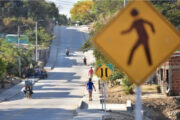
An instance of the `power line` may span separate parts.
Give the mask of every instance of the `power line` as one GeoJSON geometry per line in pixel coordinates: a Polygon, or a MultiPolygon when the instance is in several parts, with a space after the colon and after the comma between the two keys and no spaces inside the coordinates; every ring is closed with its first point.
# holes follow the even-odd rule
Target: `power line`
{"type": "Polygon", "coordinates": [[[62,3],[64,4],[58,3],[55,4],[58,5],[66,5],[64,6],[74,5],[72,4],[66,4],[62,3]]]}
{"type": "Polygon", "coordinates": [[[73,5],[73,3],[54,3],[57,4],[62,4],[69,5],[73,5]]]}
{"type": "Polygon", "coordinates": [[[61,2],[66,3],[70,3],[74,4],[76,2],[64,1],[56,1],[57,3],[61,2]]]}

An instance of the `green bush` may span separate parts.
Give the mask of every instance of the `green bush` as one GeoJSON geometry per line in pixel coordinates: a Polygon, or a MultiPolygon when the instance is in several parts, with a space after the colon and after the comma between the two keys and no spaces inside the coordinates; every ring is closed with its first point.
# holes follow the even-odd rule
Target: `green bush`
{"type": "Polygon", "coordinates": [[[134,87],[133,83],[129,80],[127,75],[125,75],[122,81],[122,84],[123,90],[125,94],[133,94],[134,92],[134,87]]]}
{"type": "Polygon", "coordinates": [[[123,74],[116,70],[115,70],[111,76],[109,77],[109,81],[113,87],[115,85],[120,85],[120,83],[116,81],[118,80],[116,79],[120,79],[123,78],[123,74]]]}
{"type": "MultiPolygon", "coordinates": [[[[55,38],[56,37],[52,35],[47,33],[43,27],[40,27],[38,30],[38,44],[42,46],[46,46],[45,47],[49,46],[51,40],[55,38]]],[[[34,45],[35,45],[36,39],[36,31],[32,29],[29,29],[25,31],[25,35],[27,35],[29,39],[29,42],[34,45]]]]}
{"type": "Polygon", "coordinates": [[[91,39],[89,38],[83,45],[81,48],[81,51],[85,52],[91,49],[92,47],[91,39]]]}
{"type": "Polygon", "coordinates": [[[114,80],[121,79],[123,76],[123,74],[118,71],[114,71],[110,78],[110,80],[114,80]]]}
{"type": "Polygon", "coordinates": [[[0,67],[1,65],[0,74],[0,79],[5,72],[6,72],[6,68],[7,64],[1,57],[0,60],[0,67]]]}

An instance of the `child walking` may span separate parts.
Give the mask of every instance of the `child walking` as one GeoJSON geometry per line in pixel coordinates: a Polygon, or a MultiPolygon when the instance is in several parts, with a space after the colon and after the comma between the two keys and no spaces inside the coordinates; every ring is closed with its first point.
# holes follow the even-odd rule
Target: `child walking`
{"type": "Polygon", "coordinates": [[[93,72],[92,66],[89,71],[89,75],[91,79],[93,76],[94,70],[93,72]]]}
{"type": "Polygon", "coordinates": [[[92,78],[89,78],[89,81],[87,82],[87,86],[86,86],[89,93],[89,101],[92,101],[92,97],[93,87],[96,92],[96,89],[93,82],[92,83],[92,78]]]}

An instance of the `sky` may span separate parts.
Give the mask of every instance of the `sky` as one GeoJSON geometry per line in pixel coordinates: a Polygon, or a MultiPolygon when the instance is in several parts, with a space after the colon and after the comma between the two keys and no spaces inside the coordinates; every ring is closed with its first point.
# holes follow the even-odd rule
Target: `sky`
{"type": "Polygon", "coordinates": [[[59,9],[60,14],[63,14],[66,15],[69,19],[70,15],[70,11],[74,4],[78,2],[76,1],[81,1],[79,0],[45,0],[48,1],[54,2],[59,9]]]}

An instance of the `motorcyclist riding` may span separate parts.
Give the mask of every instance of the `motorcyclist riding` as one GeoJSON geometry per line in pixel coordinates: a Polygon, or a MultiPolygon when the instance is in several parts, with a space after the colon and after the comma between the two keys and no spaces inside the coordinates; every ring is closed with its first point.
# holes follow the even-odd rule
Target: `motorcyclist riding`
{"type": "Polygon", "coordinates": [[[25,81],[25,87],[24,85],[25,89],[24,92],[26,97],[30,98],[33,93],[33,86],[32,81],[28,80],[25,81]]]}
{"type": "Polygon", "coordinates": [[[66,48],[66,56],[69,56],[69,50],[70,49],[66,48]]]}

